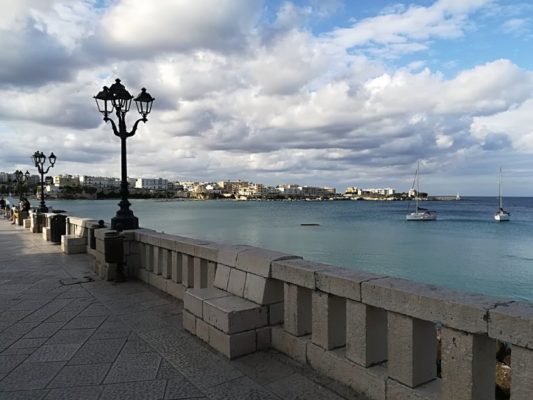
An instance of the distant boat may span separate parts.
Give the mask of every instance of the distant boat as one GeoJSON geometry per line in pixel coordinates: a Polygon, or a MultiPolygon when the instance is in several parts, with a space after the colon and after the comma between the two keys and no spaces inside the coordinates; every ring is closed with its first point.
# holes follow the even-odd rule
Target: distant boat
{"type": "Polygon", "coordinates": [[[416,197],[415,195],[416,206],[415,211],[405,216],[407,221],[433,221],[437,219],[437,214],[435,211],[431,211],[425,208],[419,207],[419,162],[418,162],[414,180],[413,185],[413,189],[416,183],[416,197]]]}
{"type": "Polygon", "coordinates": [[[502,186],[501,181],[501,176],[502,170],[500,167],[499,182],[499,207],[498,211],[494,214],[494,219],[499,222],[508,221],[510,220],[510,213],[503,208],[502,186]]]}

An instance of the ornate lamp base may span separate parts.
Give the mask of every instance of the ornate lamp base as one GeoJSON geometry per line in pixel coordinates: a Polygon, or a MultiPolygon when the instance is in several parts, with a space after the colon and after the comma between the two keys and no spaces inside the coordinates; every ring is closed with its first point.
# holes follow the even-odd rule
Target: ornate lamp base
{"type": "Polygon", "coordinates": [[[139,227],[138,218],[132,215],[130,216],[121,216],[117,215],[111,219],[111,228],[119,231],[124,230],[138,229],[139,227]]]}

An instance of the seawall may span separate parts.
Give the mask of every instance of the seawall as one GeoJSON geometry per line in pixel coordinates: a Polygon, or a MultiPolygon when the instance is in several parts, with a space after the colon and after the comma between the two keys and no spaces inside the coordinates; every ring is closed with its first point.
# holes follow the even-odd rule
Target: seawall
{"type": "MultiPolygon", "coordinates": [[[[511,400],[529,400],[533,391],[533,304],[525,303],[454,291],[434,286],[308,261],[297,256],[249,246],[232,245],[199,240],[142,229],[124,232],[120,235],[110,229],[97,227],[96,221],[68,216],[61,244],[65,253],[87,252],[94,257],[96,272],[104,279],[115,279],[120,269],[184,301],[183,323],[186,329],[229,358],[234,358],[266,348],[274,348],[375,400],[396,399],[493,399],[495,390],[496,347],[498,340],[510,344],[512,357],[511,400]],[[117,253],[117,244],[125,251],[117,253]]],[[[43,239],[50,237],[48,227],[43,230],[43,239]]]]}

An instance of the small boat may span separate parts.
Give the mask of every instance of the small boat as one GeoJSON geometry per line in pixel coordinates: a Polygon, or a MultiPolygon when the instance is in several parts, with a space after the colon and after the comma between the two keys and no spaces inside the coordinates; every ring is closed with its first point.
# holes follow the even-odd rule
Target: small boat
{"type": "Polygon", "coordinates": [[[433,221],[437,219],[437,214],[435,211],[431,211],[425,208],[419,207],[419,162],[418,162],[414,180],[413,185],[413,189],[416,182],[416,193],[415,200],[416,204],[415,211],[410,213],[411,214],[406,215],[406,221],[433,221]]]}
{"type": "Polygon", "coordinates": [[[503,208],[502,186],[501,181],[501,173],[502,171],[500,167],[499,182],[499,207],[498,211],[494,214],[494,219],[499,222],[509,221],[510,219],[510,213],[503,208]]]}

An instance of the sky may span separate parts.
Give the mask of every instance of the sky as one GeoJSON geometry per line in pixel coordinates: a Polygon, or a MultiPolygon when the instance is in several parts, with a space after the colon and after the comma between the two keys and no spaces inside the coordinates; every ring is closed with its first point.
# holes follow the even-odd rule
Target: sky
{"type": "MultiPolygon", "coordinates": [[[[157,0],[2,0],[0,19],[0,90],[0,171],[29,170],[36,173],[29,157],[37,150],[57,155],[57,164],[49,173],[120,176],[120,142],[98,112],[93,97],[118,77],[134,96],[144,87],[156,99],[148,119],[128,141],[128,176],[207,181],[241,179],[273,185],[285,183],[336,187],[341,192],[347,187],[392,187],[402,192],[410,188],[418,160],[421,166],[421,190],[434,194],[497,195],[499,167],[503,169],[504,194],[533,197],[533,4],[528,0],[423,0],[400,2],[381,0],[157,0]]],[[[139,116],[133,106],[126,119],[130,129],[139,116]]]]}

